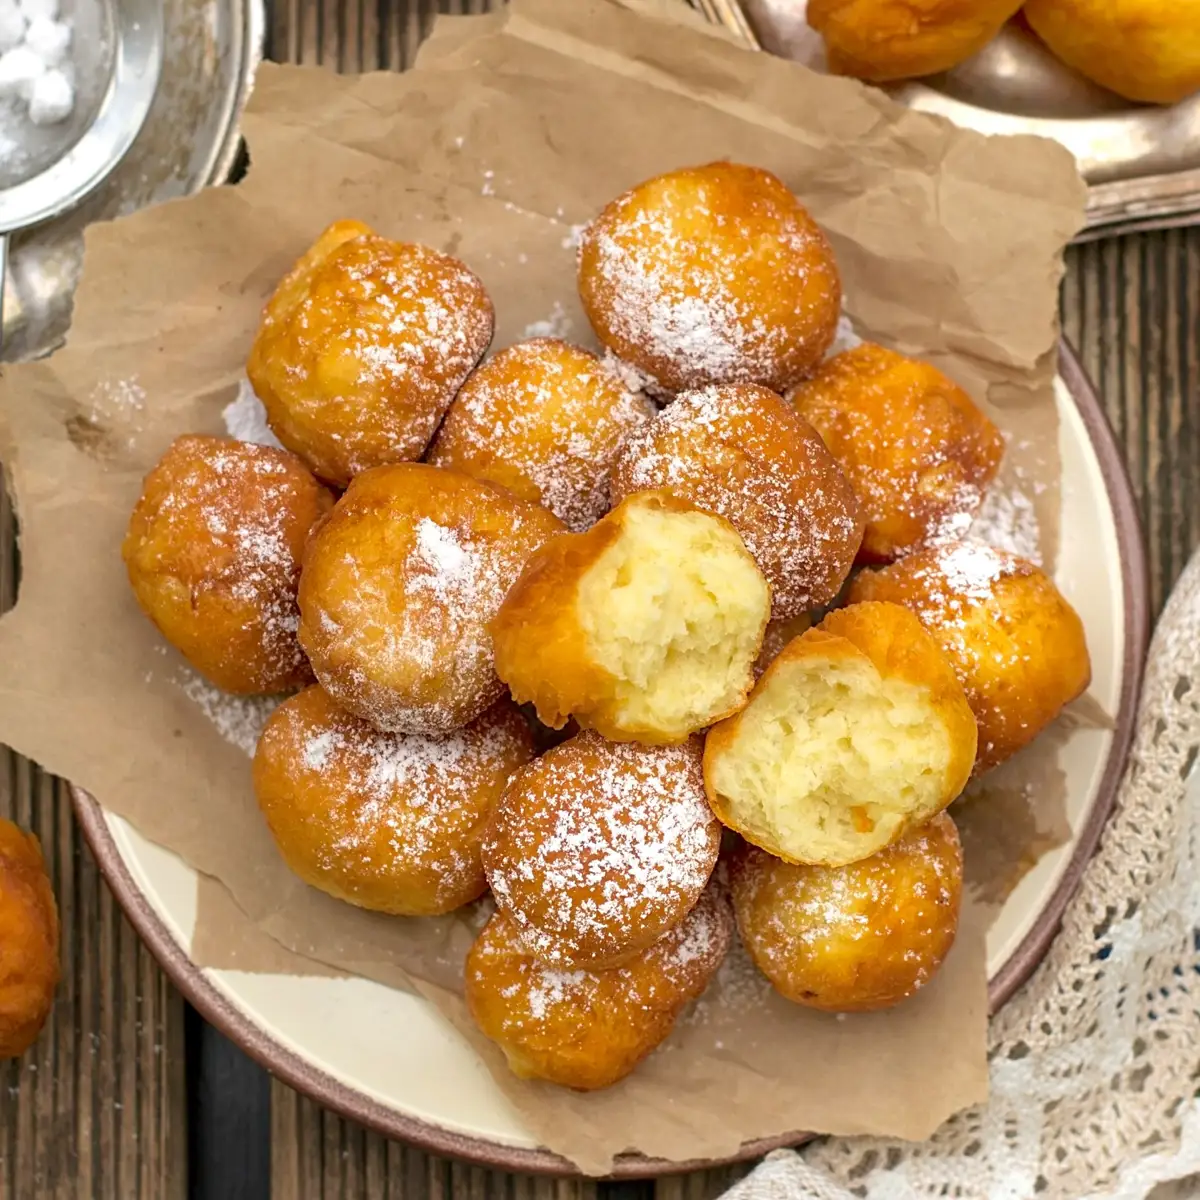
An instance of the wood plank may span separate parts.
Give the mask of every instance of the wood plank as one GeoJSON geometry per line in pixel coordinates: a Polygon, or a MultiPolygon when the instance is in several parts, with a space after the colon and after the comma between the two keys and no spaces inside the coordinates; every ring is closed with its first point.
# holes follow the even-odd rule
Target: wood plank
{"type": "MultiPolygon", "coordinates": [[[[0,1200],[183,1200],[186,1186],[183,1030],[183,1004],[119,910],[76,829],[65,786],[6,750],[0,750],[0,814],[35,832],[41,840],[59,906],[62,929],[63,978],[49,1022],[35,1046],[22,1059],[0,1063],[0,1200]]],[[[10,607],[15,597],[17,562],[12,516],[7,497],[0,494],[0,610],[10,607]]]]}

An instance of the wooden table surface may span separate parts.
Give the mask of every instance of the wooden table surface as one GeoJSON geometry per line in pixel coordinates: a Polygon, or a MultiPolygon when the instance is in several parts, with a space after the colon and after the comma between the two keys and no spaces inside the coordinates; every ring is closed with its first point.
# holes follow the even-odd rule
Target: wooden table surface
{"type": "MultiPolygon", "coordinates": [[[[399,1200],[514,1200],[610,1196],[697,1200],[717,1194],[743,1171],[737,1168],[632,1184],[610,1185],[512,1176],[445,1160],[377,1136],[320,1109],[269,1077],[189,1010],[162,974],[116,906],[75,827],[66,789],[28,762],[0,749],[0,813],[36,831],[45,848],[62,915],[64,978],[50,1023],[34,1049],[21,1060],[0,1064],[0,1200],[399,1200]]],[[[1200,537],[1200,232],[1199,228],[1103,240],[1070,251],[1062,305],[1065,331],[1097,384],[1121,446],[1139,503],[1148,544],[1155,613],[1200,537]]],[[[438,11],[477,12],[492,6],[484,0],[341,0],[268,0],[268,58],[349,70],[403,67],[438,11]]],[[[0,608],[12,604],[19,572],[10,511],[0,498],[0,608]]]]}

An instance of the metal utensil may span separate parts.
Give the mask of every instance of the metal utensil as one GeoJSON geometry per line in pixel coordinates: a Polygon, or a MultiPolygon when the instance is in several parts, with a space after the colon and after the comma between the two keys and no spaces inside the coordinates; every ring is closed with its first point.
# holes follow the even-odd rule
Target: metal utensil
{"type": "Polygon", "coordinates": [[[156,92],[163,56],[162,8],[158,0],[116,0],[108,5],[80,5],[79,19],[99,18],[99,29],[75,27],[77,76],[83,83],[79,96],[83,125],[78,114],[59,131],[39,132],[38,143],[20,163],[20,169],[0,186],[0,319],[7,266],[9,235],[47,221],[76,206],[108,177],[131,147],[149,112],[156,92]]]}

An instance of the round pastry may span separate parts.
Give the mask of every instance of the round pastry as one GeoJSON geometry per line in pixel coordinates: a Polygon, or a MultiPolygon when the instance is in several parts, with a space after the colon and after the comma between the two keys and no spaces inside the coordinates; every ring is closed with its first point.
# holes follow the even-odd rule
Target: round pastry
{"type": "Polygon", "coordinates": [[[541,1079],[580,1091],[608,1087],[627,1075],[667,1037],[684,1007],[703,993],[725,955],[732,936],[732,922],[726,902],[708,890],[682,922],[620,966],[607,971],[563,970],[548,966],[529,954],[519,926],[501,911],[492,916],[467,955],[464,996],[472,1016],[483,1033],[502,1048],[512,1071],[520,1077],[541,1079]]]}
{"type": "Polygon", "coordinates": [[[731,521],[772,588],[772,619],[788,620],[831,601],[838,593],[855,560],[864,533],[858,503],[846,477],[813,428],[775,393],[756,385],[723,385],[681,393],[657,418],[626,441],[613,469],[611,490],[614,503],[635,492],[660,488],[731,521]]]}
{"type": "Polygon", "coordinates": [[[359,474],[307,545],[299,593],[300,639],[318,679],[338,704],[384,731],[445,734],[474,720],[502,695],[503,687],[496,675],[487,625],[532,552],[563,526],[552,514],[496,485],[423,464],[395,464],[359,474]]]}
{"type": "Polygon", "coordinates": [[[60,976],[59,949],[59,923],[57,909],[37,838],[0,818],[0,1059],[19,1056],[35,1041],[48,1016],[60,976]]]}
{"type": "Polygon", "coordinates": [[[828,359],[812,378],[797,385],[788,396],[799,412],[811,422],[845,472],[861,504],[867,522],[859,559],[866,562],[890,561],[927,543],[953,540],[965,534],[981,506],[986,488],[999,469],[1004,447],[1002,435],[958,386],[934,367],[868,342],[828,359]]]}
{"type": "Polygon", "coordinates": [[[577,280],[584,309],[601,343],[670,393],[716,383],[759,383],[780,391],[817,365],[834,339],[841,306],[840,280],[832,249],[818,226],[779,178],[763,170],[726,161],[674,171],[642,183],[610,203],[582,233],[577,280]]]}
{"type": "Polygon", "coordinates": [[[447,913],[479,897],[487,888],[479,854],[484,826],[511,774],[533,757],[532,735],[516,707],[503,699],[468,726],[440,738],[383,733],[338,708],[323,689],[313,685],[280,705],[266,724],[253,761],[255,795],[286,865],[309,885],[360,907],[398,915],[425,916],[447,913]]]}
{"type": "Polygon", "coordinates": [[[963,880],[962,853],[955,824],[943,812],[875,855],[844,867],[791,865],[749,845],[741,848],[730,863],[730,886],[740,935],[753,961],[781,994],[794,1003],[828,1011],[869,1011],[889,1007],[914,994],[933,977],[951,948],[957,932],[963,880]]]}
{"type": "Polygon", "coordinates": [[[313,678],[297,639],[297,592],[303,548],[314,524],[330,509],[334,499],[295,455],[277,449],[217,437],[185,436],[176,440],[146,478],[121,549],[136,600],[169,642],[182,652],[195,669],[221,689],[238,694],[276,693],[302,686],[313,678]]]}
{"type": "Polygon", "coordinates": [[[587,730],[536,759],[512,778],[493,812],[484,840],[483,863],[496,903],[522,928],[529,951],[541,960],[559,966],[600,968],[615,965],[648,946],[683,919],[706,887],[719,853],[720,828],[705,799],[698,738],[669,748],[610,742],[587,730]]]}
{"type": "Polygon", "coordinates": [[[482,284],[461,262],[427,247],[385,239],[358,222],[342,221],[333,224],[279,285],[267,306],[246,368],[251,384],[264,405],[271,428],[283,444],[300,455],[322,479],[343,488],[360,471],[374,466],[421,458],[454,395],[487,348],[493,332],[493,308],[482,284]]]}
{"type": "Polygon", "coordinates": [[[559,729],[570,716],[616,741],[635,740],[654,744],[678,742],[743,705],[770,610],[770,589],[732,525],[665,492],[642,492],[628,498],[587,532],[552,539],[533,557],[491,624],[497,670],[518,702],[532,702],[542,723],[559,729]]]}
{"type": "Polygon", "coordinates": [[[705,782],[710,803],[720,820],[752,843],[789,862],[838,866],[869,857],[946,808],[967,785],[975,759],[977,734],[974,717],[948,660],[912,613],[896,604],[870,603],[837,610],[784,648],[756,685],[744,710],[709,731],[704,754],[705,782]]]}
{"type": "Polygon", "coordinates": [[[863,572],[852,583],[851,601],[890,601],[911,609],[943,650],[961,682],[978,725],[979,735],[976,775],[996,765],[1029,743],[1056,718],[1064,706],[1087,690],[1091,676],[1090,658],[1081,619],[1044,572],[1028,561],[972,540],[919,552],[883,570],[863,572]]]}
{"type": "Polygon", "coordinates": [[[983,49],[1021,7],[1023,0],[809,0],[806,12],[808,24],[823,37],[830,72],[877,83],[922,77],[950,70],[983,49]]]}
{"type": "Polygon", "coordinates": [[[789,643],[812,626],[812,618],[807,612],[789,620],[772,620],[768,625],[764,634],[762,646],[755,667],[756,679],[762,675],[775,659],[789,643]]]}
{"type": "Polygon", "coordinates": [[[1200,91],[1200,16],[1193,0],[1027,0],[1023,12],[1028,22],[1056,56],[1089,79],[1130,100],[1160,104],[1175,104],[1200,91]]]}
{"type": "Polygon", "coordinates": [[[428,456],[428,461],[506,486],[517,496],[546,506],[572,530],[586,530],[609,508],[608,478],[612,463],[626,436],[647,422],[656,410],[649,400],[628,390],[593,354],[554,338],[536,338],[498,352],[472,374],[449,409],[428,456]]]}

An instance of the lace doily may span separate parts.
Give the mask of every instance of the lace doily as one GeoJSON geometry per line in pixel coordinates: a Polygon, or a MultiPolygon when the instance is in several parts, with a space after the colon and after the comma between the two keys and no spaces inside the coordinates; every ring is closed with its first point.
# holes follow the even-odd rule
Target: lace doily
{"type": "MultiPolygon", "coordinates": [[[[1144,1199],[1158,1184],[1200,1173],[1200,770],[1193,771],[1200,749],[1200,557],[1197,553],[1184,573],[1159,624],[1150,653],[1134,749],[1115,811],[1052,948],[1028,984],[992,1019],[989,1048],[991,1097],[986,1105],[957,1115],[928,1142],[913,1144],[882,1139],[835,1139],[816,1144],[800,1155],[788,1150],[772,1155],[728,1194],[728,1200],[924,1200],[950,1197],[969,1200],[1144,1199]]],[[[1171,1195],[1200,1197],[1198,1182],[1171,1195]]]]}

